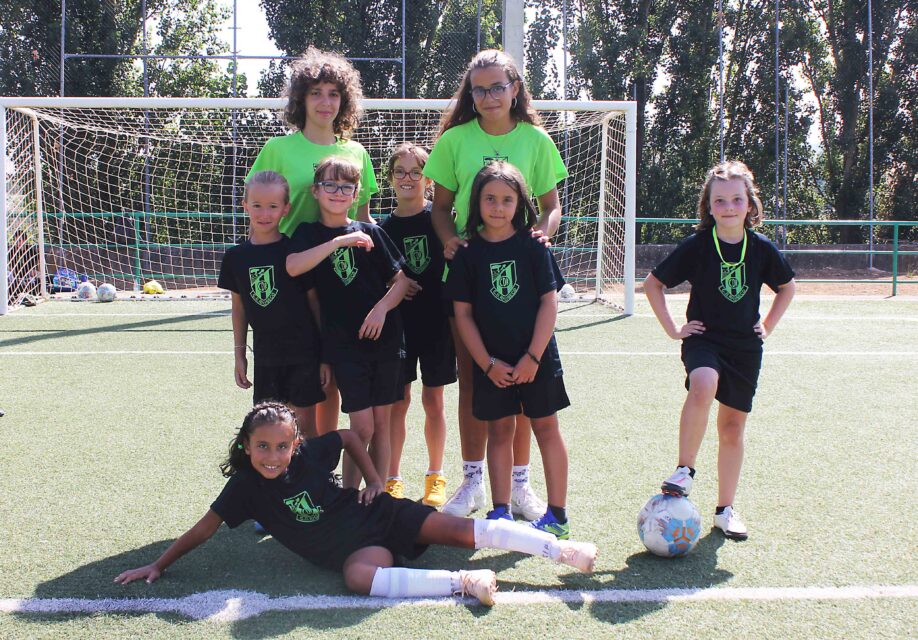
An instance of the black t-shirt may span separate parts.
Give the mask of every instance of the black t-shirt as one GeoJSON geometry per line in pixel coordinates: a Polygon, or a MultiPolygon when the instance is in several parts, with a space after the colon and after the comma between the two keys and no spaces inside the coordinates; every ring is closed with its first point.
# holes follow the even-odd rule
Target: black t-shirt
{"type": "Polygon", "coordinates": [[[357,502],[357,489],[341,489],[328,478],[338,465],[343,447],[340,435],[336,431],[302,442],[284,475],[272,480],[266,479],[253,469],[241,470],[231,477],[211,507],[231,529],[250,519],[258,521],[280,543],[298,555],[320,566],[328,566],[330,558],[338,558],[342,549],[359,549],[366,529],[363,525],[369,510],[357,502]]]}
{"type": "Polygon", "coordinates": [[[372,237],[375,247],[369,252],[363,248],[352,246],[339,248],[312,270],[321,308],[322,358],[324,362],[362,362],[398,359],[403,353],[402,325],[398,308],[391,310],[388,314],[380,336],[377,340],[359,339],[358,332],[370,310],[388,291],[387,283],[403,267],[403,259],[395,245],[385,232],[376,225],[357,221],[349,221],[345,227],[331,228],[319,222],[299,224],[291,240],[294,252],[300,252],[309,249],[351,232],[362,231],[372,237]]]}
{"type": "MultiPolygon", "coordinates": [[[[714,244],[712,229],[707,229],[694,234],[679,244],[673,252],[651,272],[667,287],[673,287],[687,280],[692,285],[686,316],[688,321],[700,320],[706,329],[701,338],[736,349],[753,350],[760,348],[761,340],[753,329],[759,320],[760,290],[763,284],[775,291],[794,277],[794,273],[786,259],[769,239],[758,233],[747,231],[747,248],[743,263],[732,267],[723,264],[714,244]]],[[[743,242],[730,243],[719,241],[724,262],[736,263],[740,260],[743,242]]]]}
{"type": "Polygon", "coordinates": [[[443,254],[443,246],[434,230],[431,215],[431,206],[429,202],[420,213],[405,218],[391,214],[381,221],[380,225],[405,257],[404,269],[405,275],[419,283],[422,289],[413,299],[403,301],[399,306],[404,324],[406,341],[409,352],[415,352],[432,342],[442,339],[449,333],[448,319],[443,306],[443,284],[442,277],[445,261],[443,254]]]}
{"type": "MultiPolygon", "coordinates": [[[[513,366],[529,348],[542,295],[557,289],[557,266],[549,249],[532,237],[528,229],[523,229],[508,239],[498,242],[489,242],[478,236],[468,241],[468,247],[460,248],[451,264],[447,280],[446,295],[450,300],[471,303],[473,310],[473,318],[488,352],[513,366]]],[[[557,359],[557,349],[553,335],[540,366],[557,359]]]]}
{"type": "Polygon", "coordinates": [[[252,244],[249,240],[226,250],[221,265],[218,286],[240,295],[245,310],[247,322],[253,328],[253,348],[256,364],[272,366],[315,362],[319,359],[318,332],[308,305],[306,292],[314,286],[312,274],[308,274],[295,278],[290,277],[286,270],[285,261],[290,249],[290,239],[283,237],[278,242],[261,245],[252,244]]]}

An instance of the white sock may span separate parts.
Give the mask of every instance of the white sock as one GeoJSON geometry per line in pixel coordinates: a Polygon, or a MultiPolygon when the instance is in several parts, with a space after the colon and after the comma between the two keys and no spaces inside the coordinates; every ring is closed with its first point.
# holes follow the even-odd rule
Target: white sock
{"type": "Polygon", "coordinates": [[[428,470],[425,475],[432,475],[436,474],[438,475],[442,475],[443,473],[442,469],[437,469],[439,470],[428,470]]]}
{"type": "Polygon", "coordinates": [[[374,576],[370,592],[370,596],[395,598],[410,597],[450,596],[461,589],[458,571],[435,570],[404,568],[378,568],[374,576]]]}
{"type": "Polygon", "coordinates": [[[465,481],[474,484],[483,484],[483,476],[484,460],[480,461],[463,461],[463,472],[465,481]]]}
{"type": "Polygon", "coordinates": [[[512,468],[512,479],[514,487],[521,487],[529,484],[529,465],[522,465],[518,466],[514,465],[512,468]]]}
{"type": "Polygon", "coordinates": [[[496,520],[474,519],[474,527],[475,549],[492,548],[514,551],[547,558],[557,561],[560,554],[561,548],[556,537],[552,534],[535,529],[527,525],[521,525],[505,520],[496,520]]]}
{"type": "Polygon", "coordinates": [[[396,475],[392,476],[388,476],[386,480],[388,481],[391,480],[397,480],[401,481],[402,479],[403,478],[399,475],[396,475]]]}

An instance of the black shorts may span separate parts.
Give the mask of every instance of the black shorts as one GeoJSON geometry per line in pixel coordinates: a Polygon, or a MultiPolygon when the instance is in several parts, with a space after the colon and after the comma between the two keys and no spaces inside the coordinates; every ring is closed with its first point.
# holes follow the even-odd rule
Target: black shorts
{"type": "Polygon", "coordinates": [[[487,421],[496,420],[522,413],[531,419],[535,419],[549,416],[570,405],[563,381],[563,373],[559,363],[544,363],[539,368],[533,382],[499,389],[476,364],[473,368],[473,387],[472,410],[473,416],[479,420],[487,421]]]}
{"type": "Polygon", "coordinates": [[[409,348],[407,356],[403,361],[403,382],[407,384],[417,380],[418,376],[417,370],[420,363],[421,378],[422,384],[427,387],[439,387],[457,382],[457,372],[456,355],[453,341],[448,326],[438,339],[430,341],[415,353],[409,348]]]}
{"type": "Polygon", "coordinates": [[[320,383],[318,363],[305,363],[290,365],[254,365],[253,400],[254,405],[267,400],[272,400],[299,407],[308,407],[325,400],[325,396],[320,383]]]}
{"type": "Polygon", "coordinates": [[[707,367],[718,371],[718,385],[715,398],[719,403],[746,413],[751,411],[753,398],[755,394],[762,361],[762,349],[745,351],[730,348],[699,338],[683,339],[681,353],[686,372],[685,387],[688,391],[690,384],[689,374],[699,367],[707,367]]]}
{"type": "Polygon", "coordinates": [[[429,546],[416,543],[422,524],[435,509],[409,499],[397,499],[384,492],[378,495],[369,506],[359,505],[355,500],[339,513],[342,523],[347,523],[347,530],[340,533],[332,553],[323,554],[321,558],[310,558],[312,562],[323,567],[340,570],[348,557],[360,549],[372,546],[380,546],[386,548],[396,557],[410,560],[418,558],[429,546]]]}
{"type": "Polygon", "coordinates": [[[402,400],[404,395],[404,384],[402,380],[402,359],[364,362],[341,362],[333,364],[334,375],[341,395],[342,403],[341,410],[346,414],[377,406],[384,406],[402,400]]]}

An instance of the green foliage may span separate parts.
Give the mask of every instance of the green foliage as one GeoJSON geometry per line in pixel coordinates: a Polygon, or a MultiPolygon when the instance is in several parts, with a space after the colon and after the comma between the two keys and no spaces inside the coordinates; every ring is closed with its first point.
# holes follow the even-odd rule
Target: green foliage
{"type": "MultiPolygon", "coordinates": [[[[401,0],[376,0],[369,2],[346,0],[331,2],[315,0],[265,0],[261,3],[265,10],[271,38],[286,55],[300,55],[309,45],[338,52],[350,58],[381,58],[400,59],[402,55],[402,19],[401,0]]],[[[449,97],[455,89],[468,61],[478,49],[478,0],[410,0],[406,2],[405,73],[405,97],[449,97]]],[[[368,97],[402,97],[402,66],[400,61],[357,61],[354,66],[361,72],[364,94],[368,97]]],[[[481,48],[500,46],[500,3],[495,0],[482,0],[481,48]]],[[[283,65],[272,64],[258,83],[260,95],[277,96],[283,86],[283,65]]]]}
{"type": "MultiPolygon", "coordinates": [[[[59,0],[7,0],[3,10],[4,18],[0,26],[0,95],[60,95],[61,5],[59,0]]],[[[142,0],[69,0],[66,5],[66,53],[71,54],[110,54],[139,55],[143,53],[142,0]]],[[[217,33],[230,11],[216,0],[146,0],[148,30],[155,24],[155,32],[147,34],[148,53],[160,55],[224,54],[227,48],[217,33]]],[[[144,95],[141,61],[91,58],[70,58],[65,64],[64,94],[70,96],[144,95]]],[[[149,61],[147,65],[151,95],[178,96],[228,96],[232,90],[231,73],[212,61],[149,61]]],[[[240,76],[239,93],[245,91],[245,78],[240,76]]]]}

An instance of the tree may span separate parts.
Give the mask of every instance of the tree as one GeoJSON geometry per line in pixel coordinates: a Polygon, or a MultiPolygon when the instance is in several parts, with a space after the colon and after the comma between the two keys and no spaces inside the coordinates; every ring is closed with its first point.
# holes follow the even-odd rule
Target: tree
{"type": "MultiPolygon", "coordinates": [[[[402,59],[402,0],[338,0],[331,2],[315,0],[262,0],[269,26],[270,37],[287,56],[298,56],[310,45],[337,52],[349,58],[379,58],[402,59]]],[[[477,50],[478,30],[478,0],[406,0],[405,67],[405,95],[410,98],[421,97],[431,98],[448,97],[453,93],[468,61],[477,50]]],[[[358,61],[353,64],[361,72],[364,94],[369,97],[402,97],[402,67],[400,61],[358,61]]],[[[500,42],[499,27],[499,1],[482,0],[481,48],[493,46],[500,42]]],[[[279,65],[272,65],[259,84],[263,95],[276,95],[282,85],[279,65]]]]}
{"type": "MultiPolygon", "coordinates": [[[[865,3],[853,1],[808,0],[797,9],[798,19],[808,24],[811,42],[803,63],[807,81],[820,106],[823,175],[828,185],[831,206],[836,217],[865,219],[868,209],[869,165],[867,120],[868,86],[867,64],[868,18],[865,3]]],[[[908,143],[900,144],[899,139],[914,118],[914,93],[908,98],[907,90],[917,71],[915,57],[907,45],[910,39],[914,44],[915,20],[918,2],[912,1],[897,3],[873,2],[873,32],[874,94],[880,98],[874,114],[875,139],[881,158],[888,153],[900,151],[903,159],[887,158],[894,167],[906,169],[890,176],[900,194],[914,193],[914,160],[909,158],[908,143]],[[899,93],[905,94],[905,114],[899,110],[899,93]],[[912,169],[912,177],[907,175],[909,165],[912,169]]],[[[861,242],[864,237],[862,228],[845,226],[839,233],[843,243],[861,242]]]]}

